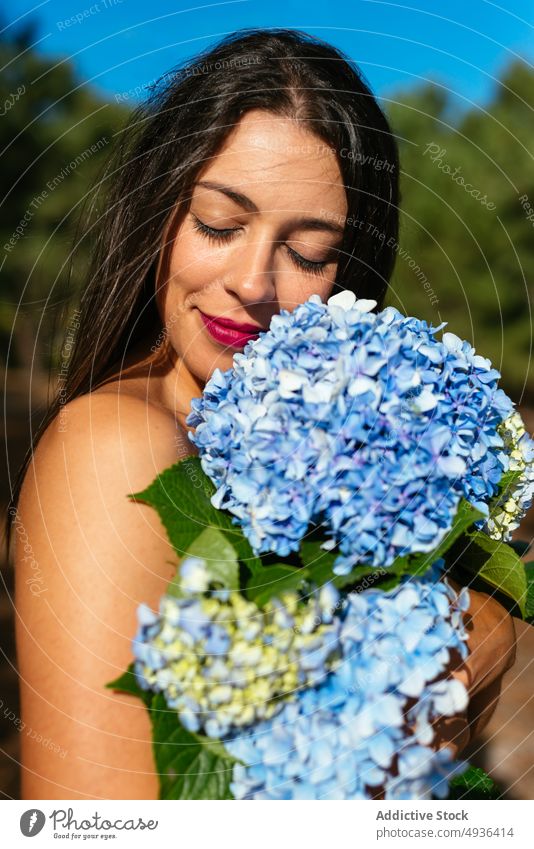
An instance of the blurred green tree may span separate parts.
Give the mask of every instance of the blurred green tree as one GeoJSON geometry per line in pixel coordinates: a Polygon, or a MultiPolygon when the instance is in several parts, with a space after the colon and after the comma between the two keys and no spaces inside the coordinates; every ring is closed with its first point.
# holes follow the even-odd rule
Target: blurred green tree
{"type": "Polygon", "coordinates": [[[79,241],[74,257],[70,256],[83,206],[92,204],[95,193],[89,190],[96,183],[112,145],[113,136],[123,123],[128,111],[125,107],[105,101],[85,83],[77,79],[69,59],[45,57],[33,46],[38,40],[37,25],[33,22],[14,32],[3,25],[0,37],[0,146],[2,166],[0,170],[0,334],[8,365],[18,367],[31,367],[38,371],[45,366],[55,347],[60,329],[56,320],[59,305],[68,305],[81,286],[90,249],[90,238],[79,241]]]}
{"type": "Polygon", "coordinates": [[[518,59],[508,66],[496,88],[489,106],[473,106],[456,119],[454,100],[439,83],[424,85],[385,106],[399,142],[401,158],[401,234],[397,260],[388,301],[403,311],[422,316],[435,325],[445,319],[449,330],[471,341],[478,353],[490,358],[503,375],[502,385],[517,402],[534,403],[534,373],[532,361],[532,304],[534,292],[534,222],[529,220],[519,198],[526,194],[534,208],[534,71],[525,63],[518,59]]]}

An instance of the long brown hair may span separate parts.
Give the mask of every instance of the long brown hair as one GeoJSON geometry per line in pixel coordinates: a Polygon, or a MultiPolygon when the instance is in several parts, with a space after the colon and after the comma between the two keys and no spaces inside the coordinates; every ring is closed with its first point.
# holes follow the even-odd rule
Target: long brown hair
{"type": "Polygon", "coordinates": [[[396,141],[385,116],[357,66],[334,46],[297,29],[239,29],[160,79],[146,101],[133,110],[108,161],[98,191],[104,186],[106,198],[95,225],[84,229],[93,233],[94,249],[79,307],[78,326],[64,382],[45,413],[17,476],[8,507],[6,533],[8,545],[14,510],[27,467],[40,438],[63,404],[94,389],[111,367],[122,362],[129,350],[141,340],[158,331],[160,321],[155,304],[155,274],[164,233],[174,209],[185,215],[198,172],[217,152],[244,112],[259,108],[295,120],[336,151],[347,195],[348,209],[335,282],[354,291],[360,297],[372,297],[382,304],[394,265],[398,235],[399,165],[396,141]]]}

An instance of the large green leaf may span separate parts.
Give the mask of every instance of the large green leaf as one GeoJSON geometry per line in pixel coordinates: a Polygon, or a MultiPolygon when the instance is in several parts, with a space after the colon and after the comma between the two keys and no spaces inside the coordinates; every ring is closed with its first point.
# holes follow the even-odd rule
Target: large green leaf
{"type": "Polygon", "coordinates": [[[336,549],[328,551],[321,548],[325,539],[309,539],[302,542],[300,549],[300,555],[302,562],[306,568],[306,572],[309,579],[315,586],[320,586],[329,581],[339,588],[355,583],[366,576],[370,576],[377,572],[376,568],[367,564],[360,564],[354,567],[348,575],[335,575],[333,571],[334,563],[339,553],[336,549]]]}
{"type": "Polygon", "coordinates": [[[482,532],[474,532],[461,537],[451,551],[453,562],[477,577],[509,598],[519,610],[524,618],[526,612],[527,582],[524,564],[513,549],[505,543],[492,539],[482,532]]]}
{"type": "MultiPolygon", "coordinates": [[[[235,549],[222,532],[214,528],[207,528],[194,540],[184,554],[184,558],[188,556],[195,556],[206,560],[206,569],[213,583],[222,585],[225,589],[239,590],[239,566],[235,549]]],[[[167,594],[182,597],[180,568],[179,566],[177,572],[167,589],[167,594]]]]}
{"type": "Polygon", "coordinates": [[[459,504],[457,512],[450,531],[445,536],[438,546],[435,552],[436,558],[442,557],[462,534],[473,524],[480,519],[484,518],[484,514],[479,511],[463,498],[459,504]]]}
{"type": "Polygon", "coordinates": [[[302,563],[307,569],[310,574],[321,574],[322,570],[332,575],[332,571],[333,565],[338,554],[336,550],[327,551],[321,548],[325,538],[305,538],[301,543],[299,551],[300,558],[302,563]]]}
{"type": "Polygon", "coordinates": [[[416,576],[424,574],[436,560],[444,556],[462,535],[478,520],[484,515],[463,498],[459,504],[451,529],[447,533],[435,549],[430,552],[398,558],[394,562],[390,568],[398,575],[410,574],[416,576]]]}
{"type": "Polygon", "coordinates": [[[511,470],[503,474],[499,483],[499,495],[498,500],[500,501],[502,496],[509,491],[513,489],[515,484],[523,478],[523,470],[511,470]]]}
{"type": "Polygon", "coordinates": [[[266,567],[259,573],[252,576],[247,584],[246,591],[247,597],[261,607],[271,598],[289,590],[295,590],[301,587],[307,579],[307,573],[305,569],[289,566],[282,563],[278,563],[266,567]]]}
{"type": "Polygon", "coordinates": [[[107,683],[106,687],[142,698],[148,710],[151,722],[154,758],[159,779],[161,799],[233,799],[230,786],[235,759],[225,749],[221,742],[186,730],[181,724],[175,710],[169,709],[163,695],[142,690],[137,684],[132,663],[127,671],[112,682],[107,683]]]}
{"type": "Polygon", "coordinates": [[[233,524],[231,515],[228,511],[215,508],[210,501],[216,489],[201,467],[199,457],[193,456],[184,459],[165,470],[143,491],[130,494],[131,498],[149,504],[156,509],[167,532],[169,539],[180,558],[184,556],[198,536],[207,529],[218,529],[227,539],[237,553],[238,558],[253,573],[261,568],[261,561],[254,555],[250,545],[239,527],[233,524]]]}
{"type": "MultiPolygon", "coordinates": [[[[160,798],[165,800],[192,799],[196,800],[209,799],[227,800],[233,798],[230,788],[234,764],[238,761],[227,752],[221,742],[187,731],[180,723],[175,711],[168,707],[162,694],[155,695],[140,689],[135,680],[132,663],[127,671],[105,686],[142,698],[147,705],[152,726],[154,756],[160,784],[160,798]]],[[[470,766],[465,772],[450,781],[449,799],[495,799],[500,797],[499,788],[484,770],[470,766]]]]}
{"type": "Polygon", "coordinates": [[[160,785],[160,799],[196,799],[227,800],[233,798],[230,788],[235,760],[224,748],[224,744],[201,735],[189,732],[180,724],[176,712],[168,707],[162,694],[156,694],[153,699],[150,709],[153,735],[153,748],[160,785]]]}
{"type": "Polygon", "coordinates": [[[302,541],[299,552],[302,567],[293,567],[280,563],[265,568],[251,578],[247,585],[247,595],[261,606],[271,597],[287,589],[296,589],[308,583],[314,586],[321,586],[329,580],[338,588],[375,585],[386,591],[396,587],[404,575],[416,576],[425,574],[433,563],[447,552],[454,544],[483,514],[471,506],[466,500],[461,500],[452,526],[439,545],[431,552],[399,557],[387,568],[376,567],[366,564],[358,564],[345,576],[335,575],[333,571],[334,563],[339,553],[337,549],[327,550],[322,548],[325,539],[320,528],[315,529],[302,541]]]}
{"type": "MultiPolygon", "coordinates": [[[[377,582],[381,589],[388,590],[396,586],[404,575],[419,576],[425,574],[434,562],[443,556],[454,544],[483,514],[471,505],[463,498],[459,504],[452,526],[436,548],[429,552],[404,556],[396,558],[390,566],[383,568],[357,564],[348,575],[333,578],[336,586],[341,587],[367,579],[373,583],[377,582]]],[[[308,569],[318,584],[328,579],[328,575],[333,576],[332,567],[337,555],[335,551],[325,552],[320,550],[320,542],[302,542],[301,553],[304,564],[309,564],[308,569]]]]}
{"type": "Polygon", "coordinates": [[[118,678],[106,684],[107,688],[133,695],[143,700],[148,708],[152,700],[153,694],[149,691],[144,690],[139,687],[134,672],[134,663],[132,662],[126,671],[121,674],[118,678]]]}
{"type": "Polygon", "coordinates": [[[399,582],[401,576],[391,575],[391,581],[383,581],[388,574],[388,570],[365,565],[356,566],[348,575],[335,575],[332,570],[335,554],[320,551],[320,542],[304,543],[300,552],[306,549],[302,560],[310,564],[299,568],[283,563],[278,563],[264,567],[262,571],[251,577],[246,586],[247,596],[261,607],[270,599],[285,591],[300,589],[306,587],[321,587],[328,581],[339,589],[349,586],[371,586],[380,580],[380,588],[388,589],[399,582]],[[313,554],[315,550],[318,554],[316,559],[313,554]]]}
{"type": "Polygon", "coordinates": [[[527,586],[527,589],[524,619],[534,625],[534,561],[529,562],[524,564],[525,574],[527,586]]]}

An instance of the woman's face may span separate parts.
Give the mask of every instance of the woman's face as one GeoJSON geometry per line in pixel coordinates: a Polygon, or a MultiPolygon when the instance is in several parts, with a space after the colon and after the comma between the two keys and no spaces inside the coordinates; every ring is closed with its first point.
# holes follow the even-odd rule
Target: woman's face
{"type": "Polygon", "coordinates": [[[178,229],[168,258],[168,275],[157,291],[158,307],[172,354],[197,382],[205,383],[215,368],[230,369],[233,355],[261,330],[268,328],[271,317],[282,309],[292,310],[315,292],[325,301],[332,292],[347,205],[342,176],[334,153],[324,142],[292,121],[258,110],[245,113],[216,157],[210,160],[194,186],[190,208],[178,229]]]}

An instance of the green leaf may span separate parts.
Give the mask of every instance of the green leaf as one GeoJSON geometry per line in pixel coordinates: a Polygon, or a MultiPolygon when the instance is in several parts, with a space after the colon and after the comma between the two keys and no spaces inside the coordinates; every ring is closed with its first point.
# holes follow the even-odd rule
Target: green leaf
{"type": "Polygon", "coordinates": [[[450,788],[449,799],[487,799],[485,800],[499,799],[502,793],[498,786],[488,774],[481,768],[471,766],[461,774],[453,777],[449,782],[450,788]]]}
{"type": "Polygon", "coordinates": [[[347,576],[334,575],[333,567],[339,553],[337,549],[329,551],[320,548],[325,539],[303,540],[299,551],[302,562],[306,568],[306,573],[310,582],[319,587],[329,581],[339,588],[354,583],[362,577],[376,573],[376,567],[364,564],[355,566],[347,576]]]}
{"type": "Polygon", "coordinates": [[[482,532],[474,532],[459,540],[452,553],[455,558],[455,562],[472,574],[476,575],[489,585],[498,590],[512,600],[524,618],[527,592],[527,583],[524,565],[514,550],[505,543],[492,539],[482,532]]]}
{"type": "MultiPolygon", "coordinates": [[[[220,584],[224,589],[239,590],[239,566],[235,550],[223,533],[215,528],[207,528],[194,540],[184,554],[184,558],[188,556],[194,556],[205,559],[207,566],[207,571],[213,583],[220,584]]],[[[177,573],[168,586],[167,594],[182,597],[181,583],[180,567],[178,567],[177,573]]]]}
{"type": "Polygon", "coordinates": [[[466,532],[468,528],[480,519],[484,519],[484,514],[475,508],[463,498],[459,504],[457,512],[451,529],[440,543],[435,551],[436,557],[442,557],[462,534],[466,532]]]}
{"type": "Polygon", "coordinates": [[[220,741],[187,731],[181,724],[176,711],[168,707],[163,695],[143,690],[138,686],[133,671],[133,662],[125,672],[116,679],[106,684],[107,688],[134,695],[144,702],[148,710],[151,723],[154,758],[159,779],[161,799],[233,799],[230,789],[234,763],[239,762],[227,752],[220,741]]]}
{"type": "Polygon", "coordinates": [[[330,579],[339,587],[343,587],[366,578],[379,578],[380,589],[388,590],[398,585],[402,576],[407,575],[417,576],[425,574],[434,562],[445,554],[476,520],[484,517],[482,513],[474,508],[463,498],[460,502],[451,528],[436,548],[429,552],[399,557],[387,568],[374,567],[362,564],[356,565],[347,576],[334,576],[332,569],[337,555],[336,551],[326,552],[320,549],[321,541],[302,542],[301,553],[302,560],[308,567],[309,576],[319,585],[330,579]]]}
{"type": "Polygon", "coordinates": [[[523,471],[519,470],[513,470],[504,473],[499,483],[499,491],[498,500],[500,500],[500,496],[504,494],[508,490],[512,488],[523,476],[523,471]]]}
{"type": "Polygon", "coordinates": [[[228,511],[215,508],[210,501],[216,489],[201,467],[199,457],[193,455],[182,460],[165,470],[143,491],[130,494],[130,498],[147,503],[156,509],[167,532],[170,541],[181,559],[185,555],[197,537],[207,529],[218,529],[233,547],[238,557],[252,573],[261,569],[261,560],[253,554],[251,546],[239,527],[233,524],[231,515],[228,511]]]}
{"type": "Polygon", "coordinates": [[[527,585],[527,589],[525,607],[524,619],[534,625],[534,561],[529,562],[524,564],[525,574],[527,585]]]}
{"type": "Polygon", "coordinates": [[[219,741],[187,731],[180,723],[176,711],[168,708],[163,694],[153,696],[150,708],[153,736],[153,749],[160,785],[160,799],[171,800],[183,799],[196,800],[202,799],[221,800],[233,799],[230,787],[234,765],[237,761],[227,752],[219,741]]]}
{"type": "Polygon", "coordinates": [[[306,569],[300,569],[280,563],[266,567],[259,573],[252,576],[247,584],[246,591],[247,597],[262,608],[270,598],[288,590],[296,590],[303,585],[307,577],[306,569]]]}
{"type": "Polygon", "coordinates": [[[463,498],[460,502],[451,528],[436,548],[430,552],[399,558],[389,567],[399,574],[422,575],[429,569],[436,560],[444,556],[464,533],[478,520],[484,515],[463,498]]]}
{"type": "Polygon", "coordinates": [[[321,546],[326,540],[320,538],[318,539],[304,539],[301,543],[299,553],[302,564],[306,567],[310,575],[320,574],[324,571],[332,576],[333,565],[338,554],[338,551],[328,551],[321,548],[321,546]]]}
{"type": "Polygon", "coordinates": [[[143,700],[148,708],[153,695],[150,691],[143,690],[138,684],[134,672],[134,663],[132,662],[128,667],[126,671],[121,674],[118,678],[110,682],[106,683],[105,687],[111,689],[133,695],[143,700]]]}
{"type": "Polygon", "coordinates": [[[400,582],[400,576],[391,576],[390,578],[380,583],[380,589],[385,592],[395,588],[400,582]]]}
{"type": "Polygon", "coordinates": [[[201,533],[188,549],[187,554],[204,558],[208,566],[208,571],[214,582],[218,582],[228,589],[239,590],[238,562],[235,549],[221,531],[210,527],[201,533]]]}
{"type": "Polygon", "coordinates": [[[472,540],[488,556],[484,563],[478,571],[479,576],[489,584],[504,593],[517,603],[522,615],[525,616],[525,610],[527,591],[526,575],[524,565],[514,550],[504,543],[491,539],[481,532],[470,536],[472,540]]]}

